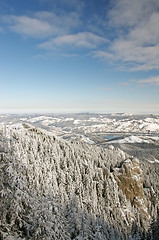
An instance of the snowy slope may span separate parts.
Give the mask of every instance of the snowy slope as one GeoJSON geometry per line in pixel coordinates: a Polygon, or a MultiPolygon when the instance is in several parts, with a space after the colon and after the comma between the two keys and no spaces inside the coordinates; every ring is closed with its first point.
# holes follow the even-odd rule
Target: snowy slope
{"type": "MultiPolygon", "coordinates": [[[[120,190],[114,169],[118,166],[118,170],[120,175],[120,165],[129,157],[124,152],[113,147],[107,149],[103,149],[80,142],[68,142],[63,140],[44,130],[38,129],[29,125],[24,125],[17,127],[0,125],[0,156],[1,160],[0,167],[0,189],[1,223],[0,227],[2,239],[69,239],[128,239],[128,235],[132,235],[129,239],[135,239],[135,234],[142,235],[140,229],[147,231],[152,217],[156,217],[155,212],[158,208],[155,204],[155,211],[152,211],[152,216],[150,210],[154,205],[147,199],[148,203],[148,207],[146,215],[142,213],[138,207],[129,201],[124,193],[120,190]],[[134,223],[136,223],[136,227],[134,229],[134,223]]],[[[147,187],[147,196],[152,196],[151,188],[147,187]]],[[[142,181],[141,171],[139,171],[140,177],[140,181],[142,181]]],[[[139,165],[135,173],[138,174],[139,165]]],[[[130,162],[135,160],[129,158],[130,162]]],[[[129,172],[129,165],[126,170],[129,172]]]]}
{"type": "Polygon", "coordinates": [[[149,143],[149,141],[138,137],[136,136],[130,136],[123,139],[117,140],[112,140],[111,143],[149,143]]]}
{"type": "Polygon", "coordinates": [[[155,132],[155,131],[159,131],[159,119],[155,120],[157,119],[149,118],[151,119],[141,120],[132,120],[124,119],[120,120],[112,119],[103,119],[97,124],[96,124],[89,126],[80,126],[79,128],[83,129],[86,133],[95,132],[141,132],[146,133],[150,131],[155,132]]]}
{"type": "Polygon", "coordinates": [[[119,114],[102,114],[104,115],[96,114],[60,114],[48,115],[42,114],[44,115],[21,115],[23,116],[15,115],[4,115],[0,118],[0,122],[6,124],[11,125],[20,124],[29,124],[46,129],[54,134],[62,137],[63,139],[78,140],[92,144],[96,143],[97,144],[103,146],[105,140],[106,143],[107,136],[112,133],[117,137],[121,138],[125,135],[130,135],[134,136],[129,139],[120,140],[119,142],[136,143],[152,143],[156,141],[159,136],[159,116],[155,115],[143,115],[119,114]]]}

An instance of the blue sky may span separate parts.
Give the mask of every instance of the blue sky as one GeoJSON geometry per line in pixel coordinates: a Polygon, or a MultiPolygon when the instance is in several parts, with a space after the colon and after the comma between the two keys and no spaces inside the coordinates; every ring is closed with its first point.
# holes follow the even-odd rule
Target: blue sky
{"type": "Polygon", "coordinates": [[[114,112],[147,113],[159,113],[159,0],[107,0],[53,0],[0,0],[0,112],[99,112],[103,113],[114,112]]]}

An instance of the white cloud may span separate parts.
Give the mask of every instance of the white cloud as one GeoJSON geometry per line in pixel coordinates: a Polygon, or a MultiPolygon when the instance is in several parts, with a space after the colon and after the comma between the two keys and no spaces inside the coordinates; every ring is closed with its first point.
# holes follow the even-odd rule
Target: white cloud
{"type": "Polygon", "coordinates": [[[159,86],[159,76],[155,76],[153,77],[152,77],[144,79],[136,80],[131,80],[139,84],[144,85],[150,85],[159,86]]]}
{"type": "Polygon", "coordinates": [[[151,46],[146,46],[135,44],[137,43],[132,40],[119,39],[115,41],[114,41],[110,49],[111,50],[112,58],[114,57],[115,60],[121,60],[123,63],[131,65],[130,66],[130,70],[138,70],[142,69],[143,70],[158,69],[159,67],[159,44],[158,44],[151,46]]]}
{"type": "Polygon", "coordinates": [[[25,16],[16,16],[10,15],[12,16],[6,16],[2,19],[9,24],[8,25],[8,26],[10,30],[20,34],[35,37],[40,37],[47,36],[51,34],[52,34],[53,29],[51,25],[46,21],[42,21],[36,18],[33,18],[25,16]]]}
{"type": "Polygon", "coordinates": [[[141,23],[145,22],[154,12],[155,10],[156,12],[159,7],[159,3],[158,0],[139,0],[141,1],[135,0],[112,0],[112,7],[108,14],[109,16],[109,23],[114,26],[117,27],[132,27],[141,23]]]}
{"type": "Polygon", "coordinates": [[[155,13],[157,12],[153,13],[147,21],[141,24],[139,24],[131,31],[130,32],[128,36],[129,39],[133,40],[136,44],[144,46],[147,45],[154,45],[158,43],[159,41],[159,29],[158,25],[159,21],[159,13],[155,13]]]}
{"type": "Polygon", "coordinates": [[[102,50],[96,52],[96,56],[100,57],[108,61],[112,61],[113,65],[115,63],[122,68],[128,69],[133,71],[144,70],[159,69],[159,30],[158,26],[159,20],[159,1],[155,0],[150,1],[148,0],[116,0],[114,5],[108,14],[109,18],[109,26],[114,29],[116,35],[114,39],[107,49],[106,51],[102,50]]]}
{"type": "Polygon", "coordinates": [[[77,14],[75,13],[71,13],[67,15],[63,14],[64,15],[56,15],[55,13],[51,12],[43,11],[39,11],[41,12],[35,12],[33,16],[23,16],[25,15],[19,16],[11,15],[3,16],[2,18],[3,22],[7,23],[8,24],[8,28],[12,31],[20,34],[32,37],[37,37],[37,38],[41,37],[56,36],[60,34],[65,34],[71,29],[75,28],[79,23],[79,19],[77,14]]]}
{"type": "Polygon", "coordinates": [[[35,12],[35,17],[43,21],[47,21],[51,26],[58,29],[58,33],[60,34],[64,34],[64,33],[68,32],[81,24],[78,13],[73,12],[69,12],[69,14],[67,13],[68,14],[61,12],[63,13],[57,13],[59,14],[52,12],[45,11],[35,12]]]}
{"type": "Polygon", "coordinates": [[[54,9],[54,11],[39,11],[27,16],[16,16],[12,15],[3,17],[3,22],[5,22],[10,30],[25,36],[41,38],[46,38],[44,42],[38,45],[40,47],[49,50],[53,50],[58,47],[69,46],[71,47],[67,49],[83,47],[89,49],[96,49],[95,56],[118,67],[119,68],[133,71],[159,69],[159,29],[158,25],[159,21],[159,0],[109,0],[112,4],[110,10],[107,10],[107,15],[104,20],[102,15],[88,14],[89,20],[85,15],[86,23],[82,20],[82,15],[86,9],[84,1],[76,0],[63,0],[59,1],[39,0],[42,4],[50,4],[50,9],[54,9]],[[105,39],[111,36],[111,42],[105,39]]]}
{"type": "Polygon", "coordinates": [[[39,45],[39,47],[45,48],[48,49],[54,49],[56,45],[57,46],[63,46],[70,45],[71,47],[75,46],[74,47],[94,48],[95,48],[99,45],[107,42],[107,40],[90,32],[79,32],[81,33],[65,35],[57,37],[53,39],[39,45]]]}

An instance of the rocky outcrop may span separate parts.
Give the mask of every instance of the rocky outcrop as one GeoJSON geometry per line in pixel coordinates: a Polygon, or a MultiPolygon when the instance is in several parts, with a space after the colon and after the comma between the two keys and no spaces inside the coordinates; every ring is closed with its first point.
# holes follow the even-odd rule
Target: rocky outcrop
{"type": "Polygon", "coordinates": [[[147,202],[144,194],[143,183],[143,176],[139,161],[137,158],[133,158],[132,160],[128,159],[125,161],[123,163],[121,167],[122,168],[115,168],[114,171],[114,176],[120,189],[121,189],[126,196],[127,199],[130,200],[131,204],[138,208],[139,210],[143,215],[143,216],[147,218],[148,216],[147,202]]]}

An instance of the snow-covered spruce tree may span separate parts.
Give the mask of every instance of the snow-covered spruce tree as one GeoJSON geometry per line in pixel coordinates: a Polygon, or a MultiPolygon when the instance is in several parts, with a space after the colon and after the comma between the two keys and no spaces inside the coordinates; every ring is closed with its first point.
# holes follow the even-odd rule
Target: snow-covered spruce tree
{"type": "MultiPolygon", "coordinates": [[[[22,159],[18,158],[16,149],[13,150],[6,145],[5,148],[5,152],[1,153],[0,172],[0,187],[1,185],[0,194],[0,201],[1,223],[0,227],[2,239],[15,239],[32,239],[69,239],[69,234],[66,230],[65,220],[63,214],[63,208],[60,202],[48,194],[47,193],[47,197],[43,195],[38,196],[39,194],[39,188],[37,188],[37,194],[28,182],[28,178],[33,176],[28,176],[29,170],[25,165],[22,159]]],[[[22,149],[20,144],[19,146],[21,151],[25,152],[24,148],[22,149]]],[[[36,178],[36,171],[33,178],[36,178]]],[[[16,135],[17,140],[19,140],[18,135],[16,135]]],[[[29,162],[34,159],[28,159],[29,162]]],[[[20,152],[17,153],[21,154],[20,152]]]]}
{"type": "MultiPolygon", "coordinates": [[[[143,215],[141,207],[130,200],[120,185],[118,181],[120,173],[122,182],[124,176],[129,177],[129,171],[131,174],[131,159],[126,164],[127,174],[121,166],[129,156],[120,150],[112,147],[108,149],[104,149],[79,142],[67,142],[58,138],[47,132],[33,127],[28,124],[17,129],[1,126],[1,151],[1,165],[0,191],[1,197],[0,201],[1,213],[1,234],[2,238],[6,239],[12,236],[18,239],[91,239],[128,239],[128,236],[133,237],[136,235],[131,235],[133,223],[136,222],[137,226],[137,234],[143,231],[146,231],[151,219],[150,207],[156,214],[158,203],[148,203],[148,215],[143,215]]],[[[152,189],[148,189],[146,195],[151,194],[152,189]]],[[[155,186],[152,178],[153,190],[155,186]]],[[[135,203],[139,203],[138,198],[135,203]]]]}

